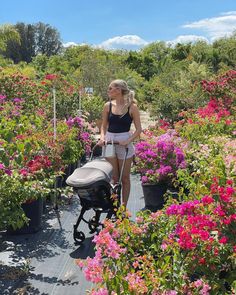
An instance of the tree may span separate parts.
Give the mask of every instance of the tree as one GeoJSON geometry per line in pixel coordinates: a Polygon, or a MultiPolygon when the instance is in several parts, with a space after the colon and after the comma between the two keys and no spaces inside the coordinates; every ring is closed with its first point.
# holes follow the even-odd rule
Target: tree
{"type": "Polygon", "coordinates": [[[213,48],[217,49],[220,57],[219,59],[228,66],[232,68],[234,68],[236,65],[236,49],[235,51],[236,45],[236,30],[231,37],[227,38],[222,38],[218,40],[216,40],[213,44],[213,48]]]}
{"type": "Polygon", "coordinates": [[[17,23],[14,27],[18,33],[20,37],[20,42],[17,42],[17,40],[13,39],[8,40],[4,54],[5,57],[10,58],[16,63],[21,62],[19,61],[24,61],[28,63],[32,61],[33,57],[37,56],[39,54],[43,54],[47,56],[55,55],[61,50],[62,46],[62,41],[61,43],[59,32],[54,28],[47,24],[44,24],[40,22],[36,24],[27,24],[20,22],[22,23],[17,23]]]}
{"type": "Polygon", "coordinates": [[[28,63],[31,62],[32,58],[36,55],[35,48],[35,29],[33,25],[29,24],[25,24],[21,22],[22,23],[18,23],[14,26],[15,28],[19,34],[20,38],[20,42],[16,42],[15,40],[10,40],[7,42],[7,46],[5,54],[6,57],[11,58],[14,62],[15,63],[19,63],[20,61],[24,61],[28,63]]]}
{"type": "Polygon", "coordinates": [[[135,52],[130,52],[127,57],[126,62],[131,69],[136,71],[143,77],[147,80],[148,80],[155,74],[156,70],[156,65],[155,60],[153,56],[149,54],[142,54],[135,52]]]}
{"type": "Polygon", "coordinates": [[[177,43],[172,52],[172,57],[174,60],[178,60],[179,61],[183,60],[187,58],[191,49],[191,43],[186,44],[178,43],[177,43]]]}
{"type": "Polygon", "coordinates": [[[60,39],[60,35],[58,31],[54,28],[49,25],[50,24],[45,24],[41,22],[40,22],[35,25],[35,31],[36,51],[36,55],[39,54],[44,54],[48,56],[58,54],[62,47],[62,43],[60,39]]]}
{"type": "Polygon", "coordinates": [[[5,24],[0,26],[0,51],[4,52],[6,50],[7,44],[8,41],[13,40],[18,43],[20,43],[20,37],[17,31],[14,27],[13,25],[5,24]]]}

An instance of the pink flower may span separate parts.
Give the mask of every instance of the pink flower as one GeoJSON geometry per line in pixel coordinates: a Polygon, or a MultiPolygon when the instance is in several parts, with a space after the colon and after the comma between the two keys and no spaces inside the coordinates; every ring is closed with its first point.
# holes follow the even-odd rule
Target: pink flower
{"type": "Polygon", "coordinates": [[[24,168],[21,168],[23,169],[19,169],[21,170],[19,171],[21,175],[26,176],[28,175],[28,170],[24,168]]]}
{"type": "Polygon", "coordinates": [[[45,77],[45,79],[50,80],[51,80],[51,81],[56,79],[57,77],[57,75],[55,74],[47,74],[45,77]]]}
{"type": "Polygon", "coordinates": [[[223,236],[219,241],[219,243],[224,244],[226,244],[228,240],[227,237],[223,236]]]}
{"type": "Polygon", "coordinates": [[[92,291],[91,295],[108,295],[109,294],[107,289],[103,288],[100,288],[100,289],[96,291],[92,291]]]}
{"type": "Polygon", "coordinates": [[[210,196],[204,196],[202,199],[203,204],[210,204],[214,202],[214,199],[210,196]]]}

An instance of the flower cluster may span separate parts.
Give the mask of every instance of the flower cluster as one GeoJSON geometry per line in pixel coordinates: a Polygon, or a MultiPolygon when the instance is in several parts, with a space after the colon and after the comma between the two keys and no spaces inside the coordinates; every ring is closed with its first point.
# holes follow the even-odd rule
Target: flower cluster
{"type": "Polygon", "coordinates": [[[175,178],[177,170],[185,167],[185,163],[184,154],[182,150],[173,142],[168,134],[164,134],[157,138],[151,141],[142,141],[136,144],[136,171],[141,174],[142,183],[150,183],[167,182],[171,182],[175,178]]]}
{"type": "Polygon", "coordinates": [[[203,108],[199,108],[198,111],[199,116],[203,118],[207,117],[211,117],[215,116],[218,122],[222,117],[226,117],[230,115],[230,113],[219,101],[215,99],[211,99],[209,103],[204,107],[203,108]]]}
{"type": "Polygon", "coordinates": [[[89,155],[91,151],[91,147],[92,145],[93,139],[91,135],[93,133],[89,125],[90,124],[87,124],[83,118],[77,116],[73,118],[71,116],[66,122],[66,124],[71,128],[73,127],[78,129],[78,133],[77,138],[82,144],[86,155],[89,155]]]}

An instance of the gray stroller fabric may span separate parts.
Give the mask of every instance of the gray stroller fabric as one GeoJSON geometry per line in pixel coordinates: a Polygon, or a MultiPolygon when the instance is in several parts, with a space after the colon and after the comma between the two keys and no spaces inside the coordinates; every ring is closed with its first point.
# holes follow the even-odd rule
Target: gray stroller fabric
{"type": "Polygon", "coordinates": [[[92,161],[87,163],[82,167],[75,169],[75,171],[66,179],[66,183],[70,186],[79,188],[88,186],[98,181],[104,181],[109,182],[111,181],[112,173],[112,165],[104,159],[96,159],[92,161]]]}

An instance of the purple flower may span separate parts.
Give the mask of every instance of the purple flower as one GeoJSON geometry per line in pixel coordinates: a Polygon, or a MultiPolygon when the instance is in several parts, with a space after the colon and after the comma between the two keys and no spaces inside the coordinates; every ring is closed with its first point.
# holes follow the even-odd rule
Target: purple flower
{"type": "Polygon", "coordinates": [[[143,141],[137,144],[136,145],[136,171],[142,174],[142,182],[148,182],[155,183],[159,181],[171,181],[176,175],[177,170],[186,167],[186,164],[184,158],[184,154],[182,150],[173,142],[173,138],[176,137],[176,133],[177,132],[174,131],[164,134],[158,138],[152,138],[150,139],[153,143],[143,141]]]}
{"type": "Polygon", "coordinates": [[[142,176],[141,179],[142,183],[148,183],[149,182],[149,178],[146,176],[142,176]]]}
{"type": "Polygon", "coordinates": [[[6,99],[6,96],[5,95],[1,95],[0,93],[0,103],[4,103],[5,99],[6,99]]]}
{"type": "Polygon", "coordinates": [[[13,101],[15,104],[19,104],[23,102],[23,99],[21,98],[14,98],[13,101]]]}
{"type": "Polygon", "coordinates": [[[83,126],[83,120],[79,117],[73,117],[75,118],[70,117],[69,118],[66,122],[66,123],[71,129],[74,125],[74,127],[77,127],[82,128],[83,126]]]}

